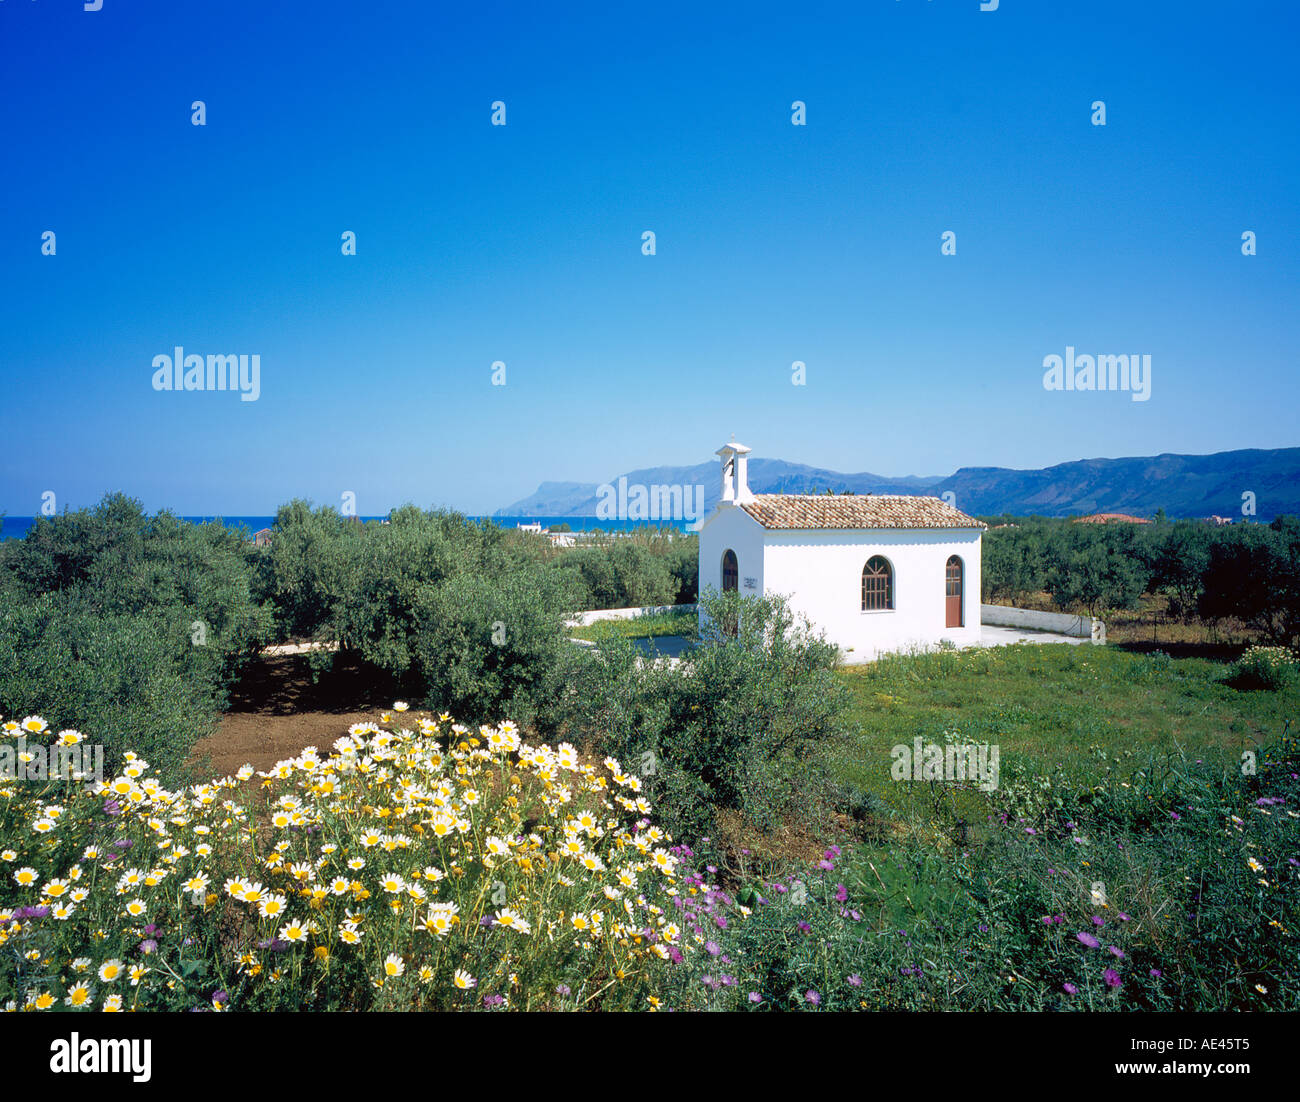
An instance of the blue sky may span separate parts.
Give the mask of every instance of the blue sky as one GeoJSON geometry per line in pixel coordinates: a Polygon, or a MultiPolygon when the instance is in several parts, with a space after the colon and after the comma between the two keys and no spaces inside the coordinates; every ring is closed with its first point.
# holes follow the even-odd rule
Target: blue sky
{"type": "Polygon", "coordinates": [[[10,439],[0,458],[0,511],[35,513],[46,489],[74,508],[115,489],[182,513],[259,514],[296,495],[335,505],[350,490],[367,516],[407,501],[488,512],[533,491],[541,480],[599,481],[632,468],[703,461],[733,433],[759,455],[884,475],[946,474],[961,466],[1037,467],[1079,458],[1296,446],[1300,94],[1292,58],[1300,16],[1290,4],[1003,1],[990,13],[975,0],[860,0],[856,3],[584,5],[106,0],[96,13],[71,0],[0,0],[0,398],[10,439]],[[154,391],[152,358],[179,345],[189,353],[260,354],[261,396],[154,391]],[[1043,357],[1082,352],[1150,354],[1152,395],[1044,391],[1043,357]],[[807,126],[791,126],[792,101],[807,103],[807,126]],[[340,254],[343,231],[357,233],[357,256],[340,254]],[[1244,230],[1257,233],[1257,256],[1240,254],[1244,230]],[[506,102],[507,126],[491,126],[493,101],[506,102]],[[940,255],[945,230],[957,233],[957,256],[940,255]],[[207,126],[191,125],[192,101],[206,103],[207,126]],[[642,231],[655,231],[657,255],[641,255],[642,231]],[[807,363],[806,386],[790,384],[794,360],[807,363]],[[1106,101],[1107,126],[1090,123],[1096,99],[1106,101]],[[44,231],[56,232],[56,255],[40,254],[44,231]],[[496,360],[506,362],[506,386],[490,385],[496,360]]]}

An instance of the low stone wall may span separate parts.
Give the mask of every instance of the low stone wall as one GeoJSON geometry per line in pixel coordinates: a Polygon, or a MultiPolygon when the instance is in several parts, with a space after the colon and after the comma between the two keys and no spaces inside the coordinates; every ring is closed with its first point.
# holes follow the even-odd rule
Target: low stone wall
{"type": "Polygon", "coordinates": [[[1105,624],[1102,620],[1087,616],[1064,613],[1043,612],[1006,606],[981,604],[981,620],[983,624],[1051,632],[1081,638],[1089,638],[1093,644],[1102,645],[1106,642],[1105,624]]]}
{"type": "Polygon", "coordinates": [[[677,611],[695,613],[698,607],[695,603],[669,606],[649,606],[636,608],[593,610],[580,613],[566,622],[567,626],[573,627],[584,626],[604,620],[632,619],[642,615],[673,612],[677,611]]]}

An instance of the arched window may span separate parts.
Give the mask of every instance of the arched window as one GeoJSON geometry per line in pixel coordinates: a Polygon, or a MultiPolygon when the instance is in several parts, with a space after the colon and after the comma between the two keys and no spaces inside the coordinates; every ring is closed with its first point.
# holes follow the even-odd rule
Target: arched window
{"type": "Polygon", "coordinates": [[[880,556],[873,556],[865,565],[862,575],[862,611],[892,610],[894,606],[892,576],[892,567],[886,559],[880,556]]]}
{"type": "Polygon", "coordinates": [[[722,592],[733,592],[738,590],[738,561],[734,551],[728,549],[724,554],[722,560],[722,592]]]}

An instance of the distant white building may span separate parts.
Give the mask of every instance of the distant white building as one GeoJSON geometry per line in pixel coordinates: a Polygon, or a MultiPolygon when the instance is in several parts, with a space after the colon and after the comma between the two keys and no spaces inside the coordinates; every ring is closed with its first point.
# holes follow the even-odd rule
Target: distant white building
{"type": "Polygon", "coordinates": [[[748,447],[733,442],[718,450],[722,469],[721,500],[704,522],[699,535],[699,592],[737,590],[743,594],[779,594],[842,649],[846,662],[868,661],[884,652],[935,645],[945,640],[964,647],[980,640],[981,537],[986,526],[938,498],[900,495],[820,495],[752,494],[747,483],[748,447]]]}

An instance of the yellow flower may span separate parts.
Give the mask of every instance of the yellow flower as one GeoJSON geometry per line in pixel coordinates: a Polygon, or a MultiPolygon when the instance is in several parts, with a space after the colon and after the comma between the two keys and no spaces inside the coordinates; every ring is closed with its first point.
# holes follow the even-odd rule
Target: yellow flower
{"type": "Polygon", "coordinates": [[[76,1007],[87,1006],[92,994],[92,990],[88,983],[80,982],[68,989],[68,994],[64,1001],[66,1005],[76,1007]]]}

